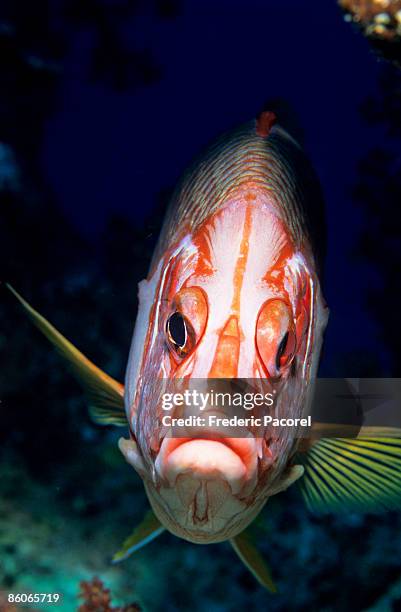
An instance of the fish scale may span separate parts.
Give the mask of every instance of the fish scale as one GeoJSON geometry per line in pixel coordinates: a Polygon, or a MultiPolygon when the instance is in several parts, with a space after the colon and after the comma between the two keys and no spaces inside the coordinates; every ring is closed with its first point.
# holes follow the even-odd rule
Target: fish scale
{"type": "MultiPolygon", "coordinates": [[[[250,184],[266,193],[279,206],[294,242],[297,246],[301,245],[306,235],[310,240],[318,231],[320,244],[324,225],[322,199],[318,184],[312,169],[302,154],[297,144],[280,127],[274,126],[267,139],[256,134],[256,122],[253,120],[221,137],[200,157],[196,159],[174,192],[167,214],[163,230],[152,261],[157,261],[162,253],[176,240],[178,231],[186,225],[191,232],[219,208],[237,190],[243,185],[250,184]],[[308,219],[318,211],[318,220],[308,219]]],[[[320,259],[322,246],[313,244],[314,251],[320,259]]]]}

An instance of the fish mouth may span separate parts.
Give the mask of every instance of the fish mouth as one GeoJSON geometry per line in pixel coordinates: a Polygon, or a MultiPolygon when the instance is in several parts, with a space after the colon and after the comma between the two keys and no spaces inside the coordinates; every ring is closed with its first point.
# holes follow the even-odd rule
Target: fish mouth
{"type": "Polygon", "coordinates": [[[203,430],[199,437],[178,438],[169,436],[169,432],[162,440],[155,461],[155,469],[160,478],[168,482],[169,486],[174,486],[178,477],[186,474],[199,481],[220,480],[227,482],[233,495],[242,497],[250,494],[255,488],[258,481],[259,463],[263,456],[264,463],[272,462],[272,454],[264,438],[255,438],[250,431],[245,430],[242,437],[216,437],[216,432],[203,430]]]}

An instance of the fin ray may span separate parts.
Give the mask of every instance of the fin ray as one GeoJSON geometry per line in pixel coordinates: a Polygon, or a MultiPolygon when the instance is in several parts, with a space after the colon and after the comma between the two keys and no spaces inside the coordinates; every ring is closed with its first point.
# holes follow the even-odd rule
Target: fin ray
{"type": "Polygon", "coordinates": [[[113,557],[112,561],[115,563],[122,561],[160,535],[164,530],[164,528],[151,509],[146,513],[142,522],[138,525],[137,525],[132,533],[123,543],[120,549],[113,557]]]}
{"type": "Polygon", "coordinates": [[[366,470],[357,470],[354,472],[349,468],[349,464],[342,465],[335,456],[328,455],[326,457],[317,451],[315,457],[316,468],[322,478],[331,481],[331,488],[335,493],[336,501],[341,503],[341,499],[348,499],[356,503],[360,502],[365,504],[369,503],[371,497],[374,497],[380,489],[384,496],[387,492],[381,488],[380,482],[373,478],[371,473],[366,470]]]}
{"type": "Polygon", "coordinates": [[[257,549],[249,532],[247,529],[230,540],[232,546],[241,560],[251,572],[260,584],[273,593],[277,593],[277,589],[272,577],[269,567],[257,549]]]}
{"type": "Polygon", "coordinates": [[[341,504],[341,499],[349,499],[351,503],[357,503],[358,499],[362,502],[366,503],[369,499],[369,495],[375,494],[375,488],[372,489],[370,481],[366,480],[359,482],[359,487],[354,483],[352,478],[353,474],[346,466],[340,466],[340,469],[334,460],[330,457],[328,459],[332,461],[332,465],[324,460],[327,459],[323,456],[320,460],[315,456],[316,466],[320,466],[318,471],[325,476],[325,470],[328,471],[328,475],[331,479],[332,488],[336,491],[335,496],[337,504],[341,504]],[[345,483],[344,475],[349,478],[347,483],[345,483]]]}
{"type": "Polygon", "coordinates": [[[123,426],[127,424],[123,400],[124,386],[111,377],[95,365],[38,312],[11,286],[7,284],[6,286],[19,302],[32,322],[54,346],[59,353],[71,366],[74,374],[84,389],[90,405],[90,415],[95,422],[102,424],[123,426]]]}
{"type": "Polygon", "coordinates": [[[298,483],[309,510],[320,512],[350,510],[365,512],[374,512],[397,509],[401,509],[401,430],[396,428],[363,427],[357,438],[322,438],[313,444],[305,454],[299,454],[298,459],[305,469],[305,477],[298,483]]]}

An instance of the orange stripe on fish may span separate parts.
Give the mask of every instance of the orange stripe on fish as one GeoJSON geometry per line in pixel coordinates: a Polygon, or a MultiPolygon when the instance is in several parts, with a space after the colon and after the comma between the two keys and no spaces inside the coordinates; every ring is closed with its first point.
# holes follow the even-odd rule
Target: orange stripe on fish
{"type": "MultiPolygon", "coordinates": [[[[231,311],[239,316],[240,310],[240,300],[242,285],[246,267],[252,223],[252,209],[250,204],[248,204],[245,213],[245,218],[239,256],[238,258],[233,281],[234,289],[234,295],[231,307],[231,311]]],[[[244,197],[248,199],[249,195],[244,197]]]]}
{"type": "Polygon", "coordinates": [[[219,335],[219,339],[213,363],[209,373],[209,378],[236,378],[238,370],[238,362],[240,347],[240,334],[237,317],[233,314],[228,320],[223,330],[219,335]]]}

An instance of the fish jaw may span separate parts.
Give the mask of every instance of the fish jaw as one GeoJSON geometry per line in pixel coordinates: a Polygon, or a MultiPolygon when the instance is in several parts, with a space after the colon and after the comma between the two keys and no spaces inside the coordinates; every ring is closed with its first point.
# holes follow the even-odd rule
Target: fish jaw
{"type": "MultiPolygon", "coordinates": [[[[207,543],[223,541],[233,537],[242,531],[257,515],[266,499],[259,487],[260,483],[259,477],[261,468],[262,443],[265,448],[264,440],[254,438],[249,431],[247,436],[242,438],[218,438],[210,432],[210,438],[178,438],[166,437],[162,440],[154,464],[154,470],[146,469],[144,461],[135,441],[120,439],[119,447],[128,463],[134,467],[143,480],[149,500],[155,513],[166,528],[175,535],[194,543],[207,543]]],[[[266,463],[272,462],[272,457],[267,448],[263,455],[263,465],[266,470],[266,463]]]]}
{"type": "Polygon", "coordinates": [[[145,485],[151,503],[155,512],[166,527],[174,534],[193,542],[204,543],[221,541],[232,537],[242,531],[258,512],[265,501],[260,496],[260,472],[266,470],[273,460],[272,455],[261,438],[256,438],[246,427],[241,433],[242,437],[222,437],[222,431],[202,428],[197,432],[195,428],[191,432],[191,437],[175,438],[170,430],[161,441],[160,447],[154,462],[153,480],[145,479],[145,485]],[[262,444],[265,450],[262,454],[262,444]]]}
{"type": "Polygon", "coordinates": [[[249,507],[253,505],[253,500],[258,482],[258,467],[257,444],[253,437],[212,439],[198,438],[165,438],[162,442],[155,464],[156,476],[153,482],[144,482],[149,499],[155,512],[170,531],[177,536],[196,543],[206,543],[222,541],[232,537],[244,529],[260,509],[261,503],[254,512],[249,513],[249,507]]]}
{"type": "Polygon", "coordinates": [[[244,530],[256,517],[267,499],[258,498],[256,502],[250,505],[246,501],[231,495],[229,486],[225,481],[209,480],[193,480],[190,475],[183,474],[177,479],[175,488],[163,487],[157,487],[149,480],[144,481],[145,489],[150,503],[154,512],[160,521],[171,534],[190,542],[200,544],[205,544],[221,542],[233,538],[244,530]]]}
{"type": "Polygon", "coordinates": [[[155,514],[163,525],[174,535],[191,542],[203,544],[220,542],[234,537],[240,533],[255,519],[270,496],[285,490],[303,475],[303,466],[294,465],[277,475],[273,458],[265,439],[248,437],[243,438],[208,439],[196,438],[165,438],[162,442],[155,464],[152,477],[134,439],[119,439],[119,447],[127,462],[134,467],[143,480],[149,501],[155,514]],[[266,489],[266,475],[270,475],[272,486],[266,489]]]}
{"type": "Polygon", "coordinates": [[[178,445],[171,443],[167,444],[161,451],[164,455],[158,466],[166,478],[145,479],[144,484],[152,509],[161,522],[172,534],[191,542],[201,544],[215,543],[231,539],[243,531],[257,516],[270,496],[285,490],[303,475],[303,467],[298,465],[292,466],[274,480],[274,485],[268,490],[261,483],[257,476],[260,466],[254,454],[258,445],[247,439],[235,439],[236,453],[231,446],[234,440],[181,439],[178,445]]]}

